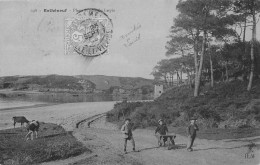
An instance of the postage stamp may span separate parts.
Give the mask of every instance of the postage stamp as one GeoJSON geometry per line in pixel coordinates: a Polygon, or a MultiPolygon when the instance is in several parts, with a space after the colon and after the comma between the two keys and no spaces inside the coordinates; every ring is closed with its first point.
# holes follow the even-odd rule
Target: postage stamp
{"type": "Polygon", "coordinates": [[[108,49],[110,39],[112,38],[113,28],[112,20],[107,16],[109,15],[98,9],[90,8],[88,9],[84,9],[77,12],[76,16],[72,18],[65,18],[65,54],[71,54],[76,53],[83,56],[92,57],[98,56],[104,54],[108,49]]]}

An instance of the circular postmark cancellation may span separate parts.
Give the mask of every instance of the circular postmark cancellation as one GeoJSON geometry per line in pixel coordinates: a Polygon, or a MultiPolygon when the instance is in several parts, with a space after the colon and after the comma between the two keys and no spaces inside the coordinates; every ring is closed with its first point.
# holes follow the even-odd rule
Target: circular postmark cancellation
{"type": "Polygon", "coordinates": [[[65,54],[76,53],[88,57],[93,57],[101,55],[107,52],[110,39],[111,39],[113,30],[113,25],[111,19],[102,11],[98,9],[91,8],[87,9],[80,10],[77,14],[75,18],[71,18],[65,19],[65,54]]]}

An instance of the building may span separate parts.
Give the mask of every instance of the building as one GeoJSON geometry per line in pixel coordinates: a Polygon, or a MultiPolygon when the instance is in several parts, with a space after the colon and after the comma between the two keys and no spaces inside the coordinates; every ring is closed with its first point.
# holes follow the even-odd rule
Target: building
{"type": "Polygon", "coordinates": [[[163,92],[163,85],[162,84],[158,84],[154,86],[154,99],[158,98],[160,95],[161,97],[161,95],[163,92]]]}

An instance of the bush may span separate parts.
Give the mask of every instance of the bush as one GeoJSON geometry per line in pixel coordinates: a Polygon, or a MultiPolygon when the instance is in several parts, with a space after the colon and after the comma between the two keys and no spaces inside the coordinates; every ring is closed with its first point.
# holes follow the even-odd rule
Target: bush
{"type": "Polygon", "coordinates": [[[250,123],[254,119],[258,121],[260,120],[259,113],[259,104],[251,102],[254,99],[260,99],[260,80],[254,81],[254,86],[252,92],[246,91],[247,83],[242,81],[237,80],[227,83],[222,83],[216,84],[214,88],[206,86],[201,89],[201,95],[197,97],[193,97],[193,89],[191,89],[186,86],[176,87],[164,93],[153,102],[145,103],[127,103],[126,105],[118,104],[115,107],[112,111],[108,112],[108,121],[118,120],[119,121],[123,119],[117,116],[124,111],[125,117],[129,117],[133,120],[137,127],[144,127],[156,125],[159,118],[163,119],[167,124],[175,126],[181,126],[187,124],[190,117],[194,116],[200,119],[200,123],[202,127],[207,128],[219,127],[219,125],[224,125],[228,127],[236,127],[238,126],[237,122],[241,120],[246,120],[251,121],[247,124],[252,126],[255,124],[250,123]],[[249,108],[245,109],[250,103],[253,105],[249,108]],[[224,124],[220,124],[225,121],[229,121],[224,124]]]}
{"type": "Polygon", "coordinates": [[[107,113],[107,120],[110,122],[124,120],[126,118],[130,117],[130,114],[134,112],[136,110],[134,109],[143,105],[143,103],[141,102],[132,102],[126,103],[128,102],[124,102],[120,103],[117,103],[115,104],[113,109],[107,113]]]}

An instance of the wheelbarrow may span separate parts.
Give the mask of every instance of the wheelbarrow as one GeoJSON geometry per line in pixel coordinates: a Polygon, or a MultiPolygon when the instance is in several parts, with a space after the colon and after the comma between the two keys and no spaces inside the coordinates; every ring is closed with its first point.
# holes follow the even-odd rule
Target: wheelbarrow
{"type": "Polygon", "coordinates": [[[176,136],[175,134],[171,134],[165,135],[156,134],[155,136],[156,136],[158,142],[158,146],[160,147],[163,146],[167,146],[168,148],[169,151],[171,148],[171,146],[175,145],[174,138],[175,140],[176,136]]]}

